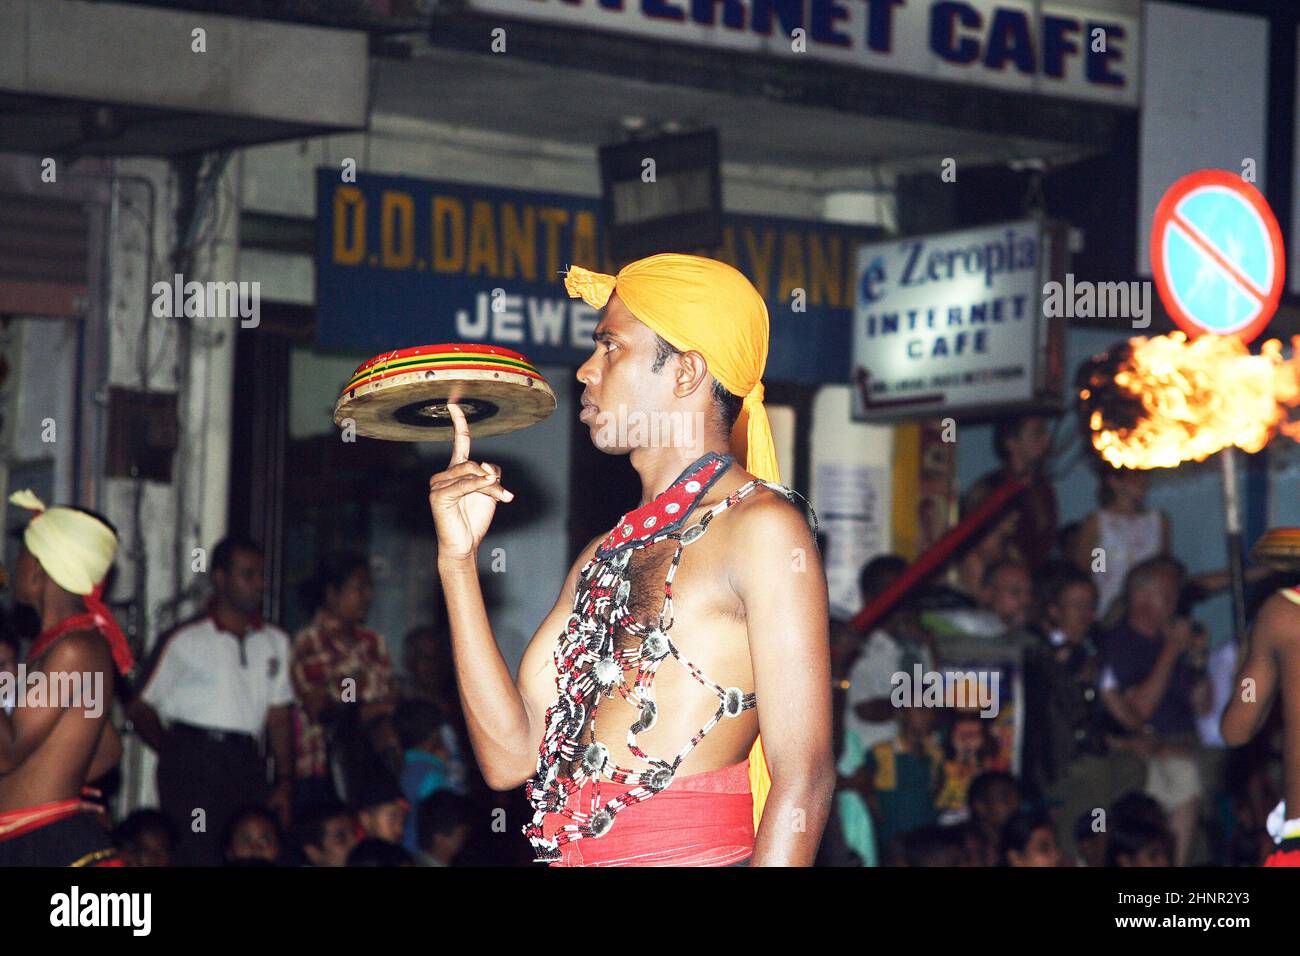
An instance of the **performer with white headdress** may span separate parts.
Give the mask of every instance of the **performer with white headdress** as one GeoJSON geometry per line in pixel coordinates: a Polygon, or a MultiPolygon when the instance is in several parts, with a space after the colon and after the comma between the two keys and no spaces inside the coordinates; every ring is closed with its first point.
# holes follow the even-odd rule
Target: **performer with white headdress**
{"type": "Polygon", "coordinates": [[[107,771],[119,758],[122,746],[108,718],[113,691],[113,668],[125,674],[134,664],[126,639],[102,600],[104,582],[117,550],[118,536],[106,519],[78,507],[47,507],[29,490],[12,494],[10,502],[35,513],[23,533],[23,547],[12,576],[15,600],[36,608],[43,628],[31,649],[11,716],[0,713],[0,865],[74,866],[117,865],[112,844],[102,826],[87,813],[81,795],[85,783],[107,771]]]}

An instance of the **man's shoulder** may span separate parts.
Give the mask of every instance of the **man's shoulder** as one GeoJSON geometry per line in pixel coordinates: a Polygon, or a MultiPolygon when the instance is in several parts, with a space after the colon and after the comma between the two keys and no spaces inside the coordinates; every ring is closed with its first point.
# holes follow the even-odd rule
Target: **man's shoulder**
{"type": "Polygon", "coordinates": [[[766,540],[805,539],[812,536],[811,525],[802,508],[783,492],[764,483],[744,499],[737,502],[733,509],[735,513],[731,530],[737,538],[762,541],[766,540]]]}
{"type": "Polygon", "coordinates": [[[104,638],[92,624],[88,626],[69,631],[61,636],[42,654],[40,662],[45,670],[69,670],[76,666],[84,666],[87,670],[92,665],[105,661],[111,665],[111,653],[104,638]]]}
{"type": "Polygon", "coordinates": [[[1263,602],[1253,625],[1253,631],[1266,637],[1273,647],[1290,649],[1300,645],[1300,603],[1295,596],[1300,596],[1300,588],[1284,588],[1276,591],[1263,602]]]}
{"type": "Polygon", "coordinates": [[[200,639],[207,634],[214,632],[215,628],[210,615],[205,612],[200,612],[177,622],[159,635],[154,646],[160,653],[163,648],[172,648],[196,639],[200,639]]]}

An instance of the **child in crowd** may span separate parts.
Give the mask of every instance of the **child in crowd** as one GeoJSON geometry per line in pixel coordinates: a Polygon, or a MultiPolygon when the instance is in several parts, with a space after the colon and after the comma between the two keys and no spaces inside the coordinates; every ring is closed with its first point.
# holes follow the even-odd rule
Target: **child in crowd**
{"type": "Polygon", "coordinates": [[[1000,851],[1003,866],[1020,868],[1031,867],[1057,867],[1061,865],[1061,856],[1052,823],[1046,814],[1039,812],[1030,813],[1020,812],[1013,816],[1003,828],[1000,851]]]}
{"type": "Polygon", "coordinates": [[[935,801],[940,823],[946,825],[964,822],[969,816],[968,791],[972,781],[983,772],[1001,768],[998,742],[991,729],[990,721],[981,717],[977,711],[959,710],[954,713],[944,749],[941,787],[935,801]]]}
{"type": "Polygon", "coordinates": [[[434,792],[420,803],[414,816],[417,820],[418,849],[414,856],[417,865],[435,867],[451,866],[470,834],[471,808],[467,798],[446,789],[434,792]]]}
{"type": "Polygon", "coordinates": [[[119,858],[125,866],[140,867],[170,867],[176,841],[171,821],[158,809],[140,809],[133,812],[118,825],[113,835],[119,858]]]}
{"type": "Polygon", "coordinates": [[[396,782],[384,774],[375,774],[366,780],[360,788],[355,804],[356,818],[365,837],[373,837],[397,844],[402,842],[406,819],[411,805],[404,799],[396,782]]]}
{"type": "Polygon", "coordinates": [[[942,749],[934,729],[935,709],[920,706],[906,706],[897,709],[897,734],[891,739],[877,743],[868,753],[865,760],[866,799],[874,817],[878,846],[883,855],[895,839],[909,832],[934,824],[936,820],[934,800],[940,777],[942,761],[942,749]]]}
{"type": "Polygon", "coordinates": [[[296,841],[308,863],[315,867],[343,867],[346,863],[350,852],[360,840],[357,823],[341,803],[317,805],[306,811],[295,824],[294,833],[296,841]]]}
{"type": "Polygon", "coordinates": [[[1002,843],[1003,831],[1009,821],[1021,809],[1021,795],[1019,783],[1011,774],[1001,771],[986,771],[972,780],[968,792],[969,820],[963,830],[968,864],[978,866],[993,866],[997,864],[1002,843]]]}
{"type": "Polygon", "coordinates": [[[237,811],[230,820],[222,844],[223,856],[227,865],[244,865],[260,863],[264,865],[280,865],[283,842],[281,838],[278,820],[272,812],[260,805],[250,805],[237,811]]]}
{"type": "MultiPolygon", "coordinates": [[[[400,784],[403,797],[410,806],[418,806],[427,798],[438,791],[452,788],[448,764],[449,754],[443,738],[443,722],[441,713],[437,706],[428,701],[408,700],[399,704],[395,717],[396,730],[403,750],[404,758],[400,784]]],[[[407,851],[415,855],[420,849],[417,814],[411,812],[406,816],[402,844],[407,851]]]]}

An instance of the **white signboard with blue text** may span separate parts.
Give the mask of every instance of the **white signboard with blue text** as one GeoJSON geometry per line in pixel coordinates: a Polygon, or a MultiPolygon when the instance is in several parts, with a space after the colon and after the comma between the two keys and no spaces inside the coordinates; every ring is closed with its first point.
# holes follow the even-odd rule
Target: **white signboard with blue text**
{"type": "Polygon", "coordinates": [[[561,24],[584,30],[605,30],[667,42],[820,61],[923,78],[1123,106],[1137,105],[1141,43],[1139,6],[1136,0],[1099,0],[1059,3],[1030,0],[721,0],[468,0],[468,7],[475,12],[561,24]]]}
{"type": "Polygon", "coordinates": [[[924,236],[864,245],[858,251],[853,340],[854,417],[860,420],[890,420],[908,417],[927,417],[1029,404],[1039,397],[1044,381],[1048,328],[1042,317],[1041,296],[1049,253],[1047,232],[1039,221],[1029,220],[938,235],[924,236]]]}

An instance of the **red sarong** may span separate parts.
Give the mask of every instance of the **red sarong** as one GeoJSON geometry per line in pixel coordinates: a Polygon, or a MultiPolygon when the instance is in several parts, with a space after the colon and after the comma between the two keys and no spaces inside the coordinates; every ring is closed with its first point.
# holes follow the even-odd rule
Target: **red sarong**
{"type": "MultiPolygon", "coordinates": [[[[675,778],[667,789],[618,813],[610,830],[603,837],[585,837],[560,846],[561,858],[550,866],[727,866],[751,857],[754,849],[753,807],[748,760],[718,770],[675,778]]],[[[589,780],[569,798],[566,810],[592,813],[593,785],[589,780]]],[[[543,819],[543,836],[550,840],[569,819],[560,813],[546,813],[543,819]]],[[[600,787],[602,804],[635,788],[602,780],[600,787]]]]}
{"type": "Polygon", "coordinates": [[[100,866],[107,867],[122,866],[107,835],[96,822],[87,827],[77,815],[86,813],[79,797],[0,812],[0,865],[100,866]]]}
{"type": "Polygon", "coordinates": [[[1262,866],[1268,867],[1295,867],[1300,868],[1300,838],[1288,838],[1281,843],[1278,848],[1269,854],[1262,866]]]}

